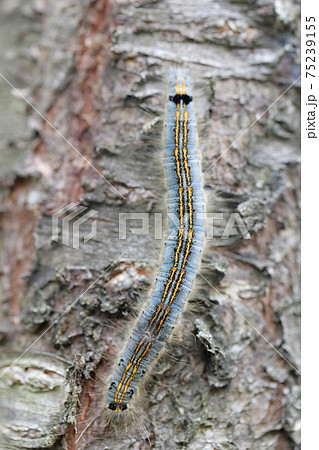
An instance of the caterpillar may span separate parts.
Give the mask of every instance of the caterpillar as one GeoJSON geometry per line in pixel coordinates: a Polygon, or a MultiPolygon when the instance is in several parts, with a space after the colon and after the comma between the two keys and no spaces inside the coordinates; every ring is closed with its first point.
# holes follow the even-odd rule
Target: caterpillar
{"type": "Polygon", "coordinates": [[[163,351],[170,337],[191,292],[200,261],[204,235],[204,211],[205,205],[200,163],[200,155],[196,145],[197,137],[195,113],[189,73],[183,70],[169,72],[169,87],[165,125],[165,169],[168,188],[168,236],[165,242],[162,266],[156,278],[154,288],[144,309],[138,319],[111,378],[106,398],[106,408],[117,417],[123,416],[130,410],[137,390],[150,371],[150,367],[163,351]]]}

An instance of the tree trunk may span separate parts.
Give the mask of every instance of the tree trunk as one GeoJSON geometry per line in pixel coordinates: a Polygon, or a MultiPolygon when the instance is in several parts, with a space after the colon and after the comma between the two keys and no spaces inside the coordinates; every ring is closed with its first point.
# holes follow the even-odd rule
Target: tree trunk
{"type": "MultiPolygon", "coordinates": [[[[33,0],[1,1],[1,74],[0,84],[1,106],[1,255],[3,266],[1,274],[1,392],[0,447],[4,449],[145,449],[298,449],[300,445],[299,372],[300,368],[299,311],[299,127],[300,92],[298,79],[299,8],[297,0],[212,1],[142,0],[33,0]],[[161,262],[162,241],[155,233],[155,219],[166,210],[162,163],[162,130],[167,90],[166,69],[181,65],[189,67],[196,88],[194,98],[199,124],[199,138],[209,213],[223,213],[223,220],[210,221],[205,251],[191,310],[184,313],[176,336],[183,345],[171,345],[168,356],[161,360],[145,388],[139,419],[127,430],[108,425],[102,407],[108,375],[127,334],[126,319],[143,304],[161,262]],[[70,203],[80,204],[96,214],[81,223],[79,249],[72,235],[54,229],[52,215],[70,203]],[[119,239],[120,213],[148,213],[150,232],[138,234],[127,231],[126,239],[119,239]],[[83,238],[96,226],[96,234],[85,243],[83,238]]],[[[68,211],[56,221],[67,225],[68,211]]],[[[129,222],[127,228],[141,229],[139,222],[129,222]]]]}

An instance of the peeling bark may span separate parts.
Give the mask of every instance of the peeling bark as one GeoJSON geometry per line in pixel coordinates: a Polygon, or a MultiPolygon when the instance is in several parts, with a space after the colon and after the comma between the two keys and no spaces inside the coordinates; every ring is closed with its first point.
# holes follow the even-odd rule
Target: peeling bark
{"type": "MultiPolygon", "coordinates": [[[[43,0],[1,2],[0,70],[69,142],[69,144],[0,78],[1,131],[0,135],[1,235],[1,371],[7,371],[0,381],[1,399],[0,448],[105,449],[149,448],[234,449],[300,449],[300,394],[298,373],[300,369],[299,236],[299,121],[300,95],[298,82],[281,96],[298,77],[299,27],[299,2],[291,0],[201,1],[43,0]],[[122,343],[126,319],[138,309],[160,263],[161,240],[155,239],[155,213],[165,211],[165,187],[161,165],[161,131],[164,109],[166,68],[181,62],[191,66],[199,88],[196,94],[201,146],[209,212],[225,214],[208,233],[204,259],[196,291],[177,334],[182,346],[174,345],[155,370],[155,381],[147,386],[142,412],[149,418],[145,440],[137,431],[111,433],[101,417],[75,442],[98,407],[100,388],[122,343]],[[76,249],[52,240],[52,214],[72,201],[98,211],[96,236],[76,249]],[[118,239],[119,213],[150,212],[150,235],[128,235],[126,240],[118,239]],[[236,234],[224,235],[229,218],[235,213],[241,218],[252,238],[245,240],[235,222],[236,234]],[[38,338],[36,344],[9,369],[10,365],[38,338]]],[[[85,236],[91,229],[93,219],[82,224],[81,233],[85,236]]]]}

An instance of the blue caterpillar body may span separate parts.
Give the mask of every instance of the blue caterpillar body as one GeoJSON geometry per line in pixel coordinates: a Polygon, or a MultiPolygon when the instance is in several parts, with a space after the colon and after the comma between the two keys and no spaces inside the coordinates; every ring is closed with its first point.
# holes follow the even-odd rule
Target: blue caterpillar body
{"type": "Polygon", "coordinates": [[[170,336],[193,287],[194,281],[200,262],[204,236],[204,194],[201,174],[200,157],[196,144],[197,137],[194,105],[188,71],[171,72],[165,127],[165,165],[168,188],[168,206],[169,224],[168,237],[165,244],[162,266],[156,278],[155,286],[147,305],[137,321],[127,344],[120,357],[119,363],[111,379],[106,400],[107,408],[119,414],[129,410],[136,390],[150,369],[152,363],[163,349],[170,336]]]}

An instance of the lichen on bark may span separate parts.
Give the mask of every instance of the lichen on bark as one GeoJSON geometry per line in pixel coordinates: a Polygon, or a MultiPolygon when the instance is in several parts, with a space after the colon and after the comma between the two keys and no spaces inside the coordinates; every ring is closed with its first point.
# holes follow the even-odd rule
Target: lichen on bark
{"type": "MultiPolygon", "coordinates": [[[[175,1],[74,0],[11,2],[6,0],[1,3],[1,65],[3,73],[72,145],[69,145],[1,78],[1,218],[3,231],[1,241],[1,368],[6,368],[49,327],[32,349],[10,373],[9,388],[0,386],[10,396],[13,419],[23,410],[22,423],[12,421],[10,433],[0,424],[7,448],[120,449],[134,448],[249,449],[298,449],[300,445],[299,373],[300,368],[299,251],[299,81],[281,95],[298,78],[299,24],[299,5],[297,1],[257,0],[249,1],[175,1]],[[165,210],[165,187],[161,165],[161,128],[163,124],[166,68],[179,64],[190,65],[195,78],[202,161],[210,213],[224,213],[224,221],[215,221],[214,234],[209,230],[198,287],[194,295],[192,312],[186,312],[178,336],[184,346],[173,346],[156,371],[156,381],[148,386],[144,414],[151,418],[145,442],[137,432],[121,436],[104,434],[103,420],[87,431],[76,445],[74,421],[80,434],[97,406],[96,396],[122,341],[126,319],[140,307],[160,263],[161,240],[155,239],[154,215],[165,210]],[[96,237],[74,249],[52,239],[52,213],[74,201],[98,212],[96,237]],[[127,240],[118,239],[119,213],[150,212],[150,232],[148,236],[127,234],[127,240]],[[236,233],[224,234],[230,216],[238,213],[252,239],[245,239],[235,222],[236,233]],[[38,420],[35,410],[49,398],[53,413],[41,410],[44,416],[38,420]],[[39,383],[59,380],[44,392],[39,383]]],[[[82,228],[84,235],[92,229],[89,220],[82,228]]]]}

